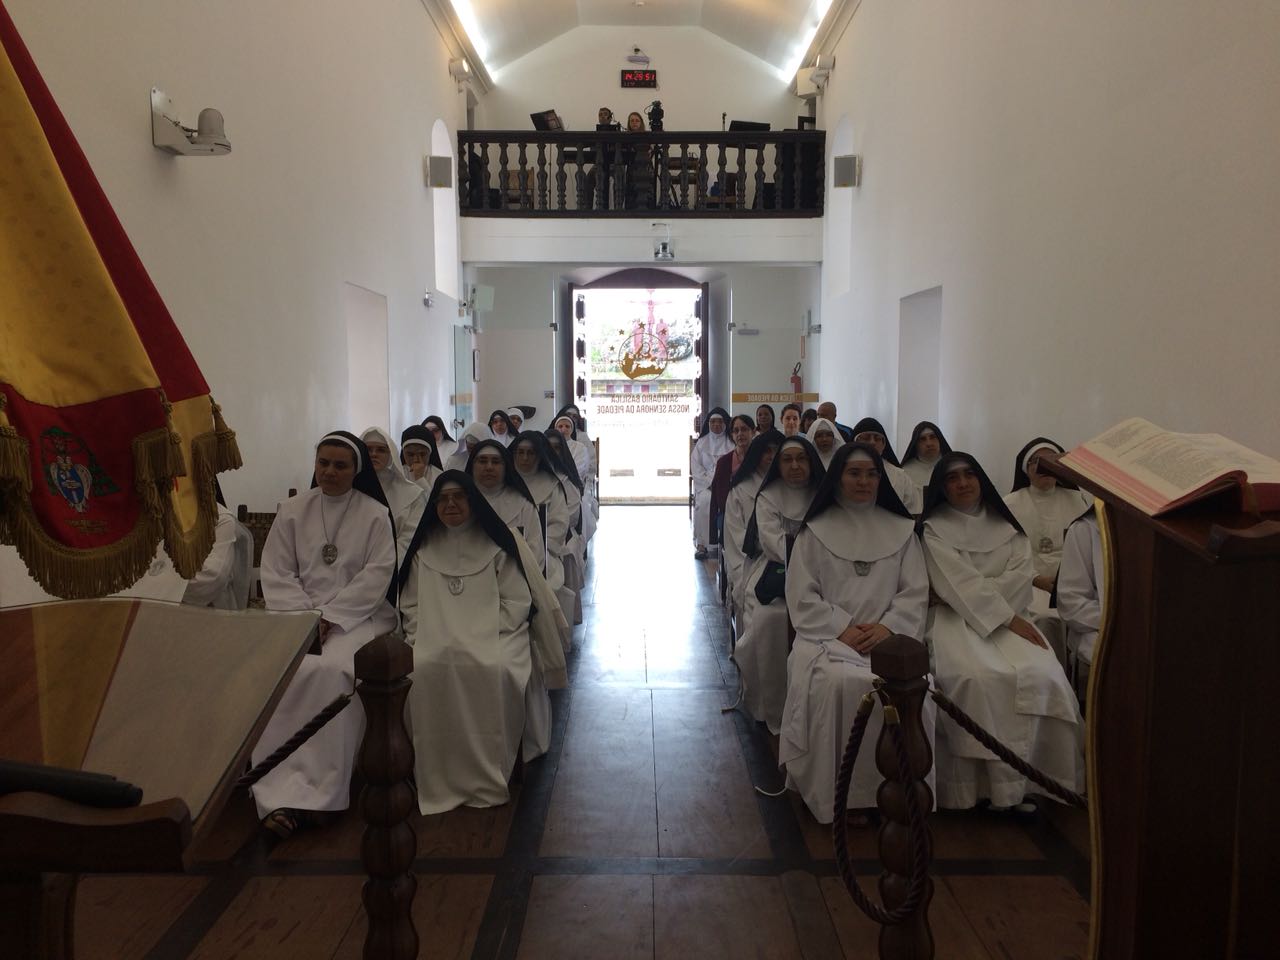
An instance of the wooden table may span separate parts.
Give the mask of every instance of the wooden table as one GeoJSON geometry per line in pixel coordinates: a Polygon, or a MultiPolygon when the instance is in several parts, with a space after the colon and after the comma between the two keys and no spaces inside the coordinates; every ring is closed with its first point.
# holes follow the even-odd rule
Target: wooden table
{"type": "Polygon", "coordinates": [[[185,871],[193,841],[211,828],[283,691],[317,632],[318,613],[227,612],[150,601],[108,599],[52,603],[0,610],[0,758],[110,774],[142,788],[142,805],[123,809],[97,809],[39,793],[0,795],[0,942],[7,957],[72,958],[76,881],[85,872],[185,871]]]}

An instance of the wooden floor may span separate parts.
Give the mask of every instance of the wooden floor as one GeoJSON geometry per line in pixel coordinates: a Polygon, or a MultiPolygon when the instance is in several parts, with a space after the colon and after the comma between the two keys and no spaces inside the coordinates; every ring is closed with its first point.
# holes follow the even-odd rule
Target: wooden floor
{"type": "MultiPolygon", "coordinates": [[[[837,876],[828,831],[815,823],[795,797],[766,798],[752,788],[777,789],[776,748],[765,729],[740,712],[721,714],[736,692],[726,626],[714,587],[714,563],[693,560],[684,507],[604,507],[592,553],[569,689],[553,695],[557,725],[550,755],[527,766],[522,784],[507,807],[416,818],[418,891],[414,911],[424,957],[459,958],[875,958],[878,928],[856,909],[837,876]]],[[[358,815],[350,810],[337,825],[276,844],[257,826],[248,797],[239,794],[202,847],[192,876],[86,877],[80,887],[76,936],[80,958],[306,958],[358,958],[364,938],[358,815]]],[[[1048,805],[1029,821],[978,813],[933,815],[935,890],[929,914],[940,957],[967,960],[1083,957],[1088,933],[1088,837],[1084,814],[1048,805]]],[[[871,893],[878,871],[873,830],[856,835],[855,865],[871,893]]]]}

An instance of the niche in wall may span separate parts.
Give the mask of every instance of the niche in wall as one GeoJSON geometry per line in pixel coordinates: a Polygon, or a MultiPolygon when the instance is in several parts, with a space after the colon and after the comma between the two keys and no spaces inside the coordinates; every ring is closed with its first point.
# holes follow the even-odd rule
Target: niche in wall
{"type": "Polygon", "coordinates": [[[905,456],[905,445],[915,424],[922,420],[939,421],[940,346],[942,287],[938,286],[901,298],[900,304],[897,423],[898,444],[894,447],[905,456]]]}
{"type": "Polygon", "coordinates": [[[390,422],[390,405],[388,359],[388,313],[386,296],[351,283],[343,283],[343,301],[347,332],[348,421],[353,431],[360,431],[369,426],[387,426],[390,422]]]}

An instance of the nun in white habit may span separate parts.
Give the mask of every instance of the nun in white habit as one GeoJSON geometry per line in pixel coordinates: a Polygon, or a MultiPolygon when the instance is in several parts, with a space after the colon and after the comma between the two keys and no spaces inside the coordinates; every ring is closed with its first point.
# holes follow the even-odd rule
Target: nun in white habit
{"type": "Polygon", "coordinates": [[[1102,543],[1096,507],[1091,508],[1067,529],[1057,581],[1057,609],[1067,627],[1067,647],[1074,660],[1092,666],[1096,642],[1101,625],[1106,586],[1102,543]]]}
{"type": "MultiPolygon", "coordinates": [[[[573,617],[575,592],[566,589],[564,579],[564,558],[568,548],[569,515],[568,502],[564,487],[551,460],[551,455],[545,435],[532,429],[518,435],[512,446],[512,458],[515,469],[532,495],[544,536],[546,548],[546,578],[567,620],[573,617]]],[[[561,635],[566,651],[571,645],[571,631],[561,635]]]]}
{"type": "MultiPolygon", "coordinates": [[[[354,689],[354,653],[369,640],[396,627],[396,614],[387,598],[395,573],[395,549],[389,510],[363,441],[339,430],[324,437],[317,446],[313,488],[280,504],[261,556],[261,583],[268,610],[315,610],[321,612],[319,655],[305,655],[253,752],[253,763],[259,763],[336,697],[354,689]]],[[[360,701],[355,700],[298,750],[251,789],[263,825],[284,838],[303,826],[319,825],[325,812],[345,810],[349,804],[351,774],[366,722],[360,701]]]]}
{"type": "Polygon", "coordinates": [[[729,585],[730,614],[740,626],[745,594],[745,582],[743,543],[760,487],[784,438],[779,431],[770,430],[753,438],[740,466],[731,478],[730,489],[726,502],[722,537],[725,572],[729,585]]]}
{"type": "MultiPolygon", "coordinates": [[[[492,807],[509,801],[508,784],[526,728],[531,684],[543,701],[547,690],[565,686],[564,656],[548,611],[536,609],[517,539],[466,474],[447,470],[437,482],[401,569],[401,605],[407,641],[414,647],[414,667],[408,700],[415,750],[415,778],[420,812],[427,816],[463,806],[492,807]]],[[[549,701],[540,706],[549,718],[549,701]]]]}
{"type": "MultiPolygon", "coordinates": [[[[789,678],[778,762],[786,772],[788,786],[799,791],[812,814],[821,824],[833,821],[833,788],[848,734],[862,697],[874,688],[869,656],[874,647],[894,633],[922,639],[928,606],[928,574],[913,520],[882,473],[882,460],[871,446],[850,442],[837,452],[795,541],[787,571],[786,599],[796,638],[786,666],[789,678]]],[[[855,768],[848,800],[849,809],[874,808],[881,779],[872,753],[864,752],[855,768]]],[[[877,743],[882,714],[877,710],[869,723],[865,743],[877,743]]],[[[935,714],[932,702],[926,699],[923,723],[932,744],[935,714]]]]}
{"type": "Polygon", "coordinates": [[[1033,622],[1046,637],[1065,667],[1067,663],[1066,629],[1057,611],[1051,607],[1050,598],[1062,558],[1066,528],[1090,506],[1091,500],[1077,489],[1060,486],[1055,477],[1037,470],[1041,453],[1062,453],[1062,447],[1047,438],[1036,438],[1022,448],[1015,460],[1013,489],[1004,500],[1026,534],[1030,543],[1034,570],[1032,598],[1030,606],[1033,622]]]}
{"type": "Polygon", "coordinates": [[[390,509],[397,534],[403,529],[415,528],[425,508],[426,491],[404,475],[398,451],[388,432],[377,427],[369,427],[360,437],[367,447],[372,464],[390,509]]]}
{"type": "Polygon", "coordinates": [[[704,419],[700,435],[693,448],[690,459],[690,475],[693,481],[694,499],[694,526],[695,556],[699,559],[705,559],[711,540],[711,487],[718,458],[733,450],[733,443],[728,431],[729,415],[722,407],[714,407],[704,419]]]}
{"type": "Polygon", "coordinates": [[[937,424],[929,421],[921,421],[914,428],[901,464],[902,468],[923,492],[928,485],[934,467],[941,456],[951,452],[951,447],[937,424]]]}
{"type": "Polygon", "coordinates": [[[532,495],[513,465],[508,448],[495,438],[480,442],[473,451],[466,470],[500,519],[524,539],[536,559],[539,571],[543,570],[546,551],[536,506],[532,495]]]}
{"type": "Polygon", "coordinates": [[[457,440],[455,449],[449,456],[444,465],[446,471],[451,470],[464,471],[472,450],[481,440],[493,438],[489,427],[483,423],[473,422],[464,429],[457,440]]]}
{"type": "Polygon", "coordinates": [[[187,584],[182,602],[190,605],[211,607],[226,610],[242,610],[246,608],[250,588],[253,548],[253,538],[247,529],[239,523],[226,505],[220,486],[215,478],[214,482],[218,516],[215,532],[215,541],[200,570],[187,584]]]}
{"type": "Polygon", "coordinates": [[[923,508],[923,488],[917,485],[901,467],[883,426],[875,418],[867,417],[859,421],[852,429],[854,441],[869,444],[882,457],[885,475],[904,505],[913,516],[918,516],[923,508]]]}
{"type": "Polygon", "coordinates": [[[428,493],[433,489],[435,480],[444,471],[433,432],[427,426],[413,425],[402,431],[400,457],[406,478],[416,483],[428,493]]]}
{"type": "Polygon", "coordinates": [[[488,424],[493,437],[504,447],[508,446],[514,438],[518,431],[505,410],[500,409],[494,411],[489,418],[488,424]]]}
{"type": "MultiPolygon", "coordinates": [[[[976,460],[968,454],[954,452],[941,458],[930,481],[930,496],[921,519],[924,550],[932,589],[939,601],[930,608],[926,635],[938,686],[972,718],[1024,759],[1070,790],[1083,789],[1081,723],[1076,697],[1062,668],[1042,634],[1028,620],[1034,570],[1026,536],[976,460]]],[[[938,720],[936,762],[938,804],[946,808],[970,808],[985,798],[997,809],[1020,805],[1031,786],[1020,774],[998,760],[949,718],[938,720]]]]}
{"type": "Polygon", "coordinates": [[[594,536],[599,509],[596,499],[593,456],[591,443],[580,441],[576,418],[570,413],[563,413],[556,418],[547,436],[557,432],[563,440],[568,459],[572,461],[576,477],[575,482],[579,489],[582,501],[581,532],[584,544],[594,536]]]}
{"type": "Polygon", "coordinates": [[[732,653],[741,675],[743,703],[755,719],[764,722],[775,736],[781,731],[787,690],[788,614],[784,591],[789,538],[798,534],[825,471],[812,445],[801,435],[784,439],[761,485],[744,540],[746,563],[741,633],[732,653]]]}
{"type": "Polygon", "coordinates": [[[582,623],[580,592],[585,583],[585,540],[583,533],[585,517],[589,511],[584,510],[583,486],[563,435],[555,429],[549,429],[545,435],[548,454],[566,497],[569,514],[569,524],[563,557],[565,594],[562,600],[562,609],[573,623],[582,623]]]}
{"type": "Polygon", "coordinates": [[[818,453],[824,468],[828,468],[836,452],[844,443],[843,437],[833,422],[819,416],[809,427],[806,435],[818,453]]]}

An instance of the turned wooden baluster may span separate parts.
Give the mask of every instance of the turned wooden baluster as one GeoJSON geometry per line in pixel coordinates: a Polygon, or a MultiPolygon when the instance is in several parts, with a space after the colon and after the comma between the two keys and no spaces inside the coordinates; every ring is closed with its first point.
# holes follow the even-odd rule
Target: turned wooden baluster
{"type": "Polygon", "coordinates": [[[584,171],[586,146],[580,142],[577,144],[576,171],[574,176],[575,186],[575,208],[581,210],[591,210],[590,198],[586,195],[586,176],[584,171]]]}
{"type": "Polygon", "coordinates": [[[680,204],[681,208],[688,208],[689,167],[689,157],[688,150],[689,144],[683,141],[680,146],[681,150],[680,185],[680,204]]]}
{"type": "MultiPolygon", "coordinates": [[[[907,809],[907,789],[913,790],[923,818],[933,807],[933,794],[925,780],[933,764],[932,750],[922,722],[922,707],[928,690],[929,652],[918,640],[894,634],[871,650],[871,670],[885,681],[884,689],[899,714],[908,763],[907,784],[902,779],[898,756],[889,725],[884,723],[876,747],[876,765],[884,780],[876,796],[881,816],[879,851],[884,870],[879,881],[880,896],[886,911],[895,909],[906,900],[914,850],[907,809]]],[[[933,889],[932,877],[925,877],[925,893],[915,913],[901,924],[881,927],[879,946],[880,960],[930,960],[934,955],[934,942],[928,921],[928,909],[933,889]]],[[[928,853],[925,864],[932,863],[931,837],[926,824],[923,837],[928,853]]]]}
{"type": "Polygon", "coordinates": [[[700,158],[698,172],[697,201],[697,209],[706,210],[708,189],[708,169],[707,165],[708,151],[708,143],[699,143],[700,151],[700,158]]]}
{"type": "Polygon", "coordinates": [[[518,176],[519,200],[521,209],[530,209],[531,203],[530,178],[527,157],[527,142],[521,141],[518,152],[518,176]]]}
{"type": "Polygon", "coordinates": [[[472,155],[472,147],[470,143],[464,144],[460,142],[458,156],[458,196],[461,209],[469,209],[469,191],[468,187],[469,179],[469,160],[472,155]]]}
{"type": "Polygon", "coordinates": [[[498,208],[506,209],[507,205],[509,180],[508,175],[508,142],[499,142],[499,199],[498,208]]]}
{"type": "Polygon", "coordinates": [[[735,176],[735,189],[734,206],[743,209],[746,205],[746,172],[745,155],[746,147],[745,143],[739,143],[737,150],[737,168],[735,176]]]}
{"type": "Polygon", "coordinates": [[[558,199],[557,206],[558,210],[565,210],[567,205],[567,176],[565,170],[565,164],[562,145],[556,144],[556,172],[555,176],[557,188],[557,195],[558,199]]]}
{"type": "Polygon", "coordinates": [[[824,150],[818,148],[815,152],[815,167],[811,174],[814,179],[816,204],[816,214],[821,215],[823,211],[825,187],[825,181],[824,150]]]}
{"type": "Polygon", "coordinates": [[[662,144],[656,148],[659,161],[659,179],[658,188],[661,194],[657,206],[664,209],[671,208],[670,145],[662,144]]]}
{"type": "Polygon", "coordinates": [[[804,182],[803,161],[803,155],[800,142],[796,141],[793,146],[794,156],[793,172],[794,182],[794,194],[793,209],[800,210],[802,206],[803,186],[804,182]]]}
{"type": "Polygon", "coordinates": [[[414,960],[418,954],[419,939],[411,915],[417,880],[410,870],[416,854],[416,837],[409,821],[417,800],[409,780],[414,770],[414,747],[403,722],[413,663],[413,650],[396,634],[383,634],[356,651],[354,664],[358,693],[366,714],[366,730],[357,760],[365,783],[359,802],[366,826],[362,842],[362,858],[368,876],[362,898],[369,923],[362,956],[367,960],[414,960]]]}
{"type": "Polygon", "coordinates": [[[755,195],[754,208],[763,210],[765,201],[765,184],[764,159],[765,145],[761,143],[756,147],[755,195]]]}
{"type": "Polygon", "coordinates": [[[785,187],[783,167],[783,155],[784,145],[780,141],[774,144],[774,160],[775,208],[779,210],[784,209],[785,197],[785,187]]]}
{"type": "Polygon", "coordinates": [[[625,208],[625,172],[623,164],[622,145],[621,141],[615,139],[613,145],[612,178],[613,208],[619,210],[625,208]]]}
{"type": "Polygon", "coordinates": [[[546,146],[545,142],[539,142],[537,157],[537,208],[544,210],[548,208],[548,175],[546,167],[546,146]]]}
{"type": "Polygon", "coordinates": [[[490,201],[492,185],[488,142],[482,142],[480,146],[482,163],[482,178],[483,188],[480,207],[485,209],[490,207],[490,201]]]}
{"type": "Polygon", "coordinates": [[[718,205],[723,210],[726,206],[726,197],[725,193],[726,185],[726,148],[724,143],[717,145],[718,153],[718,170],[716,182],[718,201],[718,205]]]}
{"type": "Polygon", "coordinates": [[[603,141],[598,141],[594,146],[595,164],[593,174],[594,185],[593,190],[593,198],[597,209],[608,209],[608,193],[605,175],[605,166],[604,159],[607,146],[603,141]]]}

